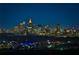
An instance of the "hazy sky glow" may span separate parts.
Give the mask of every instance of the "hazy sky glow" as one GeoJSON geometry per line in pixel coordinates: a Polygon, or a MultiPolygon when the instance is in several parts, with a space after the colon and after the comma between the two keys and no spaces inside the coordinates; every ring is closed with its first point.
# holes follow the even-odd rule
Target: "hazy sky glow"
{"type": "Polygon", "coordinates": [[[12,27],[16,25],[20,22],[22,21],[26,21],[27,23],[27,20],[31,17],[34,24],[58,24],[58,23],[64,26],[66,25],[70,25],[70,24],[74,25],[78,25],[79,27],[79,4],[0,4],[0,27],[4,28],[8,28],[12,27]]]}

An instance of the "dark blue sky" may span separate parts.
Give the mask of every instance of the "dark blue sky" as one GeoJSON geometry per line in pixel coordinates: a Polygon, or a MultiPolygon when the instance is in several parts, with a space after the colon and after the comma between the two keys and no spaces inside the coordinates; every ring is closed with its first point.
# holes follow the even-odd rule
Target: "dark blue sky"
{"type": "Polygon", "coordinates": [[[0,27],[4,28],[8,28],[12,27],[16,25],[20,22],[22,21],[26,21],[27,23],[28,18],[30,18],[31,17],[34,24],[60,24],[64,26],[67,25],[78,25],[79,27],[79,4],[0,4],[0,27]]]}

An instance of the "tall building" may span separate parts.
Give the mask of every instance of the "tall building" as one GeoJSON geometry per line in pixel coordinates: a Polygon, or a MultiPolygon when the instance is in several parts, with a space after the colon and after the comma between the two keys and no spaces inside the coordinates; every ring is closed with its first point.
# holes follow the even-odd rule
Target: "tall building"
{"type": "Polygon", "coordinates": [[[55,35],[61,36],[59,35],[63,32],[62,31],[60,24],[57,24],[55,31],[55,35]]]}
{"type": "Polygon", "coordinates": [[[32,27],[32,19],[30,18],[28,23],[28,27],[32,27]]]}
{"type": "Polygon", "coordinates": [[[21,23],[14,27],[14,32],[18,34],[24,34],[25,30],[25,25],[24,27],[25,23],[26,22],[21,22],[21,23]]]}
{"type": "Polygon", "coordinates": [[[33,24],[32,23],[32,19],[30,18],[28,22],[28,24],[27,29],[28,33],[32,33],[33,24]]]}

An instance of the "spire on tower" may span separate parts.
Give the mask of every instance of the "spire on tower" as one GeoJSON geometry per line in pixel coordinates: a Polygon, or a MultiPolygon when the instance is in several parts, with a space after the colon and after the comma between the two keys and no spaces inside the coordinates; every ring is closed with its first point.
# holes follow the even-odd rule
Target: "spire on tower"
{"type": "Polygon", "coordinates": [[[32,27],[32,19],[30,17],[28,24],[29,27],[32,27]]]}
{"type": "Polygon", "coordinates": [[[32,21],[30,17],[29,23],[32,23],[32,21]]]}

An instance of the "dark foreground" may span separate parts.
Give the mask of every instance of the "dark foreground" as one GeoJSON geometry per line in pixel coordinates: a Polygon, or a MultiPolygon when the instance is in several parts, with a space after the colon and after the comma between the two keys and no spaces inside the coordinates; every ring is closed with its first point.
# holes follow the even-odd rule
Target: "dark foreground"
{"type": "Polygon", "coordinates": [[[79,49],[74,49],[59,51],[61,50],[56,50],[48,49],[36,50],[15,50],[3,49],[4,50],[0,50],[0,55],[79,55],[79,49]]]}
{"type": "Polygon", "coordinates": [[[30,35],[26,36],[16,36],[12,34],[13,35],[9,34],[0,34],[0,43],[1,41],[0,45],[4,44],[3,45],[3,49],[2,46],[0,50],[0,55],[79,55],[79,37],[69,37],[63,38],[65,37],[60,37],[46,36],[33,36],[35,35],[29,36],[30,35]],[[8,50],[8,46],[5,50],[4,47],[5,49],[6,45],[10,44],[11,41],[12,46],[11,44],[11,48],[10,46],[8,50]],[[30,46],[31,47],[33,48],[27,48],[26,44],[27,45],[30,46]],[[46,48],[51,45],[52,45],[51,48],[46,48]],[[12,43],[12,41],[16,42],[17,43],[12,43]],[[50,43],[49,45],[48,41],[49,39],[50,43]],[[31,44],[31,45],[28,44],[32,43],[31,44]],[[64,50],[61,49],[62,47],[63,49],[64,50]]]}

